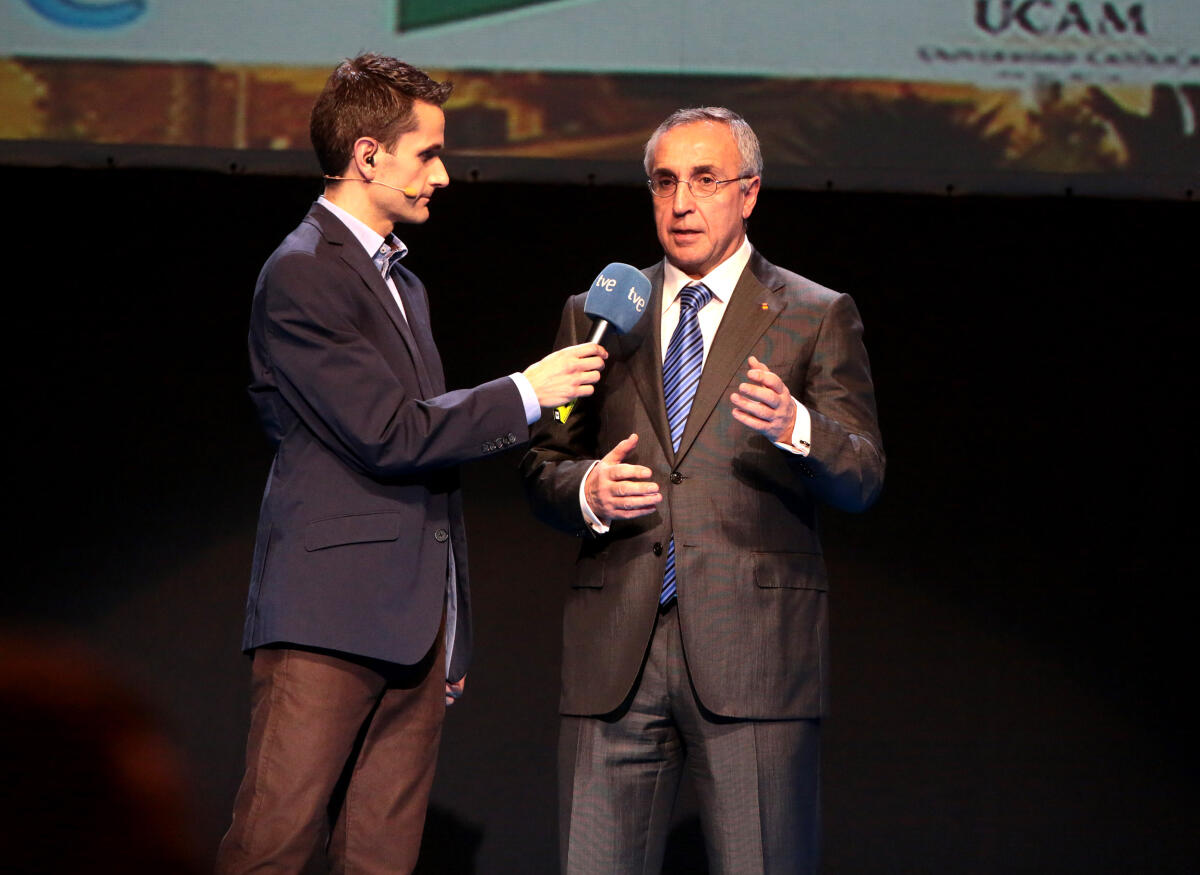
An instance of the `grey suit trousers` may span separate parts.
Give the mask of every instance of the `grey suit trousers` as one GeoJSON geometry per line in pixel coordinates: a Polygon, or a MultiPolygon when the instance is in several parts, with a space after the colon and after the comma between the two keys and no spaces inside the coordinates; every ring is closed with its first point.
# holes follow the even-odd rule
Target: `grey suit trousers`
{"type": "Polygon", "coordinates": [[[701,813],[710,873],[734,875],[815,873],[819,855],[820,722],[816,720],[748,720],[718,717],[701,706],[691,685],[681,639],[678,612],[673,606],[659,617],[641,673],[629,701],[613,714],[596,717],[563,716],[560,737],[560,858],[563,872],[572,875],[654,875],[661,871],[673,807],[684,769],[694,782],[701,813]]]}

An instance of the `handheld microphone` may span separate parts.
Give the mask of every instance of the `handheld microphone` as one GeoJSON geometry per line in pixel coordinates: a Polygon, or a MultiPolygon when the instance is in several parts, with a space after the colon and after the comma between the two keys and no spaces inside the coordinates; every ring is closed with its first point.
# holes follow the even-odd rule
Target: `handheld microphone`
{"type": "MultiPolygon", "coordinates": [[[[587,342],[600,343],[610,328],[618,334],[625,334],[631,331],[644,314],[651,292],[651,283],[642,272],[625,263],[611,263],[604,268],[596,278],[588,292],[584,304],[584,312],[593,319],[593,327],[587,342]]],[[[555,419],[565,424],[576,402],[572,401],[556,408],[555,419]]]]}
{"type": "Polygon", "coordinates": [[[361,177],[350,177],[332,176],[326,174],[323,178],[336,181],[358,181],[370,184],[377,184],[399,192],[410,198],[414,199],[420,196],[420,190],[412,187],[399,188],[379,181],[366,179],[361,177]]]}

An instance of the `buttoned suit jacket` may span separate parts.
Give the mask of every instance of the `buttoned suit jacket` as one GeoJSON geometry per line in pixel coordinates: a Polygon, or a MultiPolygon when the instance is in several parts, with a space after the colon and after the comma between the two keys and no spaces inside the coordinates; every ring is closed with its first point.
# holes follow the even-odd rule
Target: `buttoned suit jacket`
{"type": "MultiPolygon", "coordinates": [[[[604,715],[619,708],[633,688],[655,624],[669,538],[675,536],[679,623],[691,681],[702,705],[717,715],[744,718],[815,718],[827,713],[829,677],[828,582],[818,527],[818,506],[823,503],[851,512],[867,508],[881,490],[885,464],[860,316],[851,298],[771,264],[755,251],[737,284],[709,350],[678,452],[672,452],[663,398],[661,331],[662,264],[644,271],[653,284],[647,314],[629,334],[605,340],[611,354],[595,395],[579,400],[564,424],[543,416],[521,467],[534,512],[548,523],[583,538],[564,612],[561,711],[573,715],[604,715]],[[664,496],[656,512],[638,519],[613,522],[609,533],[596,536],[586,525],[579,504],[580,484],[591,463],[633,432],[640,440],[629,461],[649,467],[664,496]],[[729,397],[743,380],[752,354],[771,367],[812,415],[812,451],[807,457],[787,452],[732,418],[729,397]]],[[[556,344],[578,343],[591,329],[580,294],[566,303],[556,344]]]]}
{"type": "Polygon", "coordinates": [[[469,390],[446,392],[440,359],[428,329],[428,299],[421,281],[402,267],[392,271],[409,318],[403,317],[376,266],[349,229],[319,202],[263,265],[253,299],[249,336],[252,397],[266,433],[277,448],[260,510],[243,638],[244,650],[272,643],[290,643],[407,664],[419,663],[438,635],[445,602],[449,548],[453,546],[458,605],[454,655],[447,676],[454,681],[465,673],[472,646],[466,539],[456,465],[527,439],[528,427],[519,390],[507,376],[469,390]]]}

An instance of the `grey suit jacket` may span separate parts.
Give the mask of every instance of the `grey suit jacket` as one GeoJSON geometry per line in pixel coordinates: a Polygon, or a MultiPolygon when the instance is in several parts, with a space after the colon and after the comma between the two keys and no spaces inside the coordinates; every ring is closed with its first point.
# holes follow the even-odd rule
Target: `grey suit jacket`
{"type": "MultiPolygon", "coordinates": [[[[647,270],[653,289],[648,314],[630,334],[606,342],[611,355],[596,394],[580,400],[564,425],[543,416],[521,468],[534,511],[549,524],[584,537],[564,615],[561,709],[566,714],[605,714],[618,708],[633,686],[654,625],[669,539],[675,536],[679,618],[690,675],[702,705],[719,715],[749,718],[821,717],[827,710],[829,652],[826,572],[818,530],[819,503],[854,512],[870,506],[881,489],[885,465],[860,317],[851,298],[772,265],[755,252],[738,282],[710,349],[678,453],[671,450],[663,398],[660,331],[663,266],[647,270]],[[656,513],[635,520],[615,522],[608,533],[595,537],[586,526],[579,505],[579,486],[590,464],[634,431],[641,438],[631,461],[650,467],[665,496],[656,513]],[[790,454],[732,418],[729,396],[743,380],[751,353],[771,367],[812,415],[812,453],[807,457],[790,454]]],[[[566,302],[557,345],[577,343],[590,331],[581,294],[566,302]]]]}
{"type": "Polygon", "coordinates": [[[450,679],[462,677],[471,653],[470,606],[465,533],[455,465],[526,440],[529,431],[519,390],[509,377],[469,390],[446,392],[441,363],[428,331],[428,303],[424,287],[414,275],[401,269],[397,283],[408,314],[407,322],[371,259],[344,224],[318,203],[266,262],[254,293],[250,326],[251,393],[263,426],[276,449],[260,513],[242,647],[282,642],[329,649],[404,664],[416,664],[428,651],[439,629],[446,590],[449,546],[453,545],[458,599],[458,627],[450,679]]]}

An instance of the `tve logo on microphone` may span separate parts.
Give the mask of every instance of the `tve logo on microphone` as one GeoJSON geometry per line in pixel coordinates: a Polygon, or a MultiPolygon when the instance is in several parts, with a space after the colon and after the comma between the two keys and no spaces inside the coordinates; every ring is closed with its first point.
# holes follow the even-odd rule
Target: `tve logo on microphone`
{"type": "MultiPolygon", "coordinates": [[[[635,309],[639,314],[643,311],[646,305],[646,298],[641,294],[639,289],[636,284],[631,284],[627,293],[627,300],[633,303],[635,309]]],[[[594,286],[608,292],[613,292],[618,283],[618,279],[613,277],[608,277],[602,272],[595,280],[594,286]]]]}

